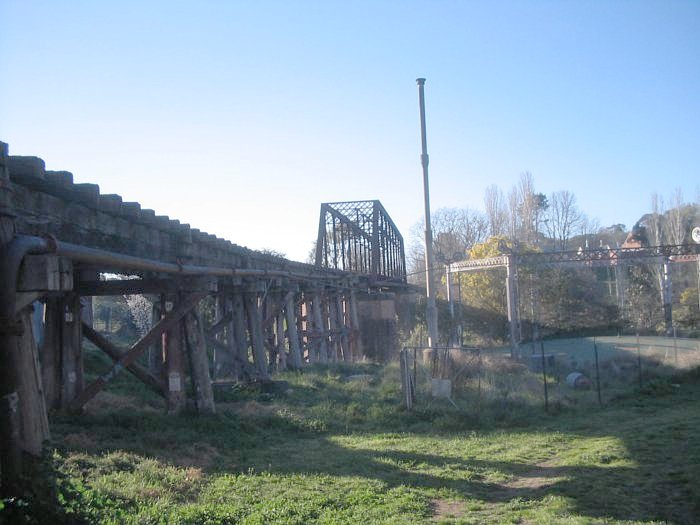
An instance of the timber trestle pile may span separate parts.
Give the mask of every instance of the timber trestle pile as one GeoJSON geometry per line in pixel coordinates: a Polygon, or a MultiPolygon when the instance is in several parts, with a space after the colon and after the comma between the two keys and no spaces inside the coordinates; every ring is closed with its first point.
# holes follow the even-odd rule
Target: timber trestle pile
{"type": "MultiPolygon", "coordinates": [[[[267,380],[275,369],[300,369],[306,363],[356,359],[363,355],[362,343],[371,344],[372,334],[362,332],[362,306],[387,297],[387,290],[406,286],[393,276],[367,275],[300,263],[241,247],[126,201],[118,195],[103,195],[96,184],[74,184],[71,172],[47,171],[41,158],[9,156],[7,144],[0,142],[0,395],[0,463],[2,496],[17,493],[24,469],[39,456],[49,435],[47,409],[79,410],[124,370],[129,372],[164,398],[167,411],[175,414],[187,406],[186,374],[189,370],[193,406],[202,413],[214,413],[213,382],[267,380]],[[91,327],[91,298],[95,296],[145,294],[154,297],[151,328],[129,347],[121,347],[91,327]],[[85,338],[111,358],[111,369],[88,384],[84,378],[82,342],[85,338]],[[197,306],[205,298],[215,311],[213,322],[207,323],[197,306]],[[149,350],[159,356],[156,370],[137,359],[149,350]]],[[[405,261],[396,260],[394,266],[405,267],[405,261]]]]}

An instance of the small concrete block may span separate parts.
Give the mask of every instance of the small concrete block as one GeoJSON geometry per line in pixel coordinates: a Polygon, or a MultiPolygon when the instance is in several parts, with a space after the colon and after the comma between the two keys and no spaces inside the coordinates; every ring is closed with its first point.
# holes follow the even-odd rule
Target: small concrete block
{"type": "Polygon", "coordinates": [[[121,214],[126,217],[133,218],[138,218],[140,213],[141,207],[138,202],[123,202],[121,208],[121,214]]]}
{"type": "Polygon", "coordinates": [[[100,195],[99,202],[100,209],[104,212],[117,214],[120,212],[122,203],[122,196],[115,194],[109,194],[105,195],[100,195]]]}
{"type": "Polygon", "coordinates": [[[63,188],[73,187],[73,173],[66,171],[45,171],[45,180],[53,185],[63,188]]]}
{"type": "Polygon", "coordinates": [[[150,225],[155,223],[155,219],[156,215],[154,210],[150,209],[142,209],[140,213],[140,219],[141,221],[150,225]]]}
{"type": "Polygon", "coordinates": [[[44,160],[37,157],[29,156],[9,156],[6,161],[6,165],[9,170],[11,179],[20,183],[26,180],[44,180],[45,168],[44,160]]]}
{"type": "Polygon", "coordinates": [[[74,184],[73,189],[73,193],[78,201],[93,208],[98,208],[100,200],[100,193],[98,184],[82,183],[80,184],[74,184]]]}
{"type": "Polygon", "coordinates": [[[160,215],[156,215],[154,224],[158,229],[163,230],[167,230],[169,223],[170,220],[168,216],[160,215]]]}

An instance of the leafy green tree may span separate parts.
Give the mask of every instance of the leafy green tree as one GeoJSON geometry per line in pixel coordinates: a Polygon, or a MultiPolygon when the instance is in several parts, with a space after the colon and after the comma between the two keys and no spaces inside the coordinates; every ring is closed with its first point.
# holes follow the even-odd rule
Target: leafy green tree
{"type": "Polygon", "coordinates": [[[677,310],[677,320],[680,327],[686,329],[696,330],[700,328],[700,309],[698,297],[698,287],[688,287],[681,293],[680,300],[680,306],[677,310]]]}

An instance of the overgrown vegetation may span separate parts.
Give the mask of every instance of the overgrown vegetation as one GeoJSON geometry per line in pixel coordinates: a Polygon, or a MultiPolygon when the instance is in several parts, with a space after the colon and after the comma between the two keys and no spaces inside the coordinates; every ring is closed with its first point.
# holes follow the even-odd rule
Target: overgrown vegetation
{"type": "Polygon", "coordinates": [[[700,395],[700,374],[695,371],[673,379],[674,388],[653,385],[610,403],[604,410],[567,410],[555,416],[544,414],[538,404],[504,412],[502,418],[468,416],[442,401],[425,400],[410,414],[399,405],[398,371],[396,366],[340,365],[312,367],[303,373],[284,373],[274,385],[229,388],[218,392],[218,414],[205,417],[189,413],[174,417],[163,414],[157,399],[143,389],[135,390],[127,377],[91,403],[83,416],[52,415],[53,438],[45,466],[47,485],[26,501],[3,502],[1,515],[6,523],[299,524],[328,523],[692,523],[700,513],[700,395]]]}

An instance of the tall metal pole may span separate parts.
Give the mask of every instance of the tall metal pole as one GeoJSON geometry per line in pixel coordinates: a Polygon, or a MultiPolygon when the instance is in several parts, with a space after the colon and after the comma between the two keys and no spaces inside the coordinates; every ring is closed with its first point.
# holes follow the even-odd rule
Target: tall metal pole
{"type": "Polygon", "coordinates": [[[426,290],[427,300],[426,315],[428,327],[429,344],[436,356],[438,340],[438,319],[437,310],[434,293],[434,272],[433,241],[431,225],[429,194],[429,186],[428,169],[429,159],[427,151],[424,86],[425,82],[425,78],[419,78],[416,80],[419,90],[420,119],[421,125],[421,162],[423,174],[424,197],[425,213],[425,254],[426,276],[426,290]]]}

